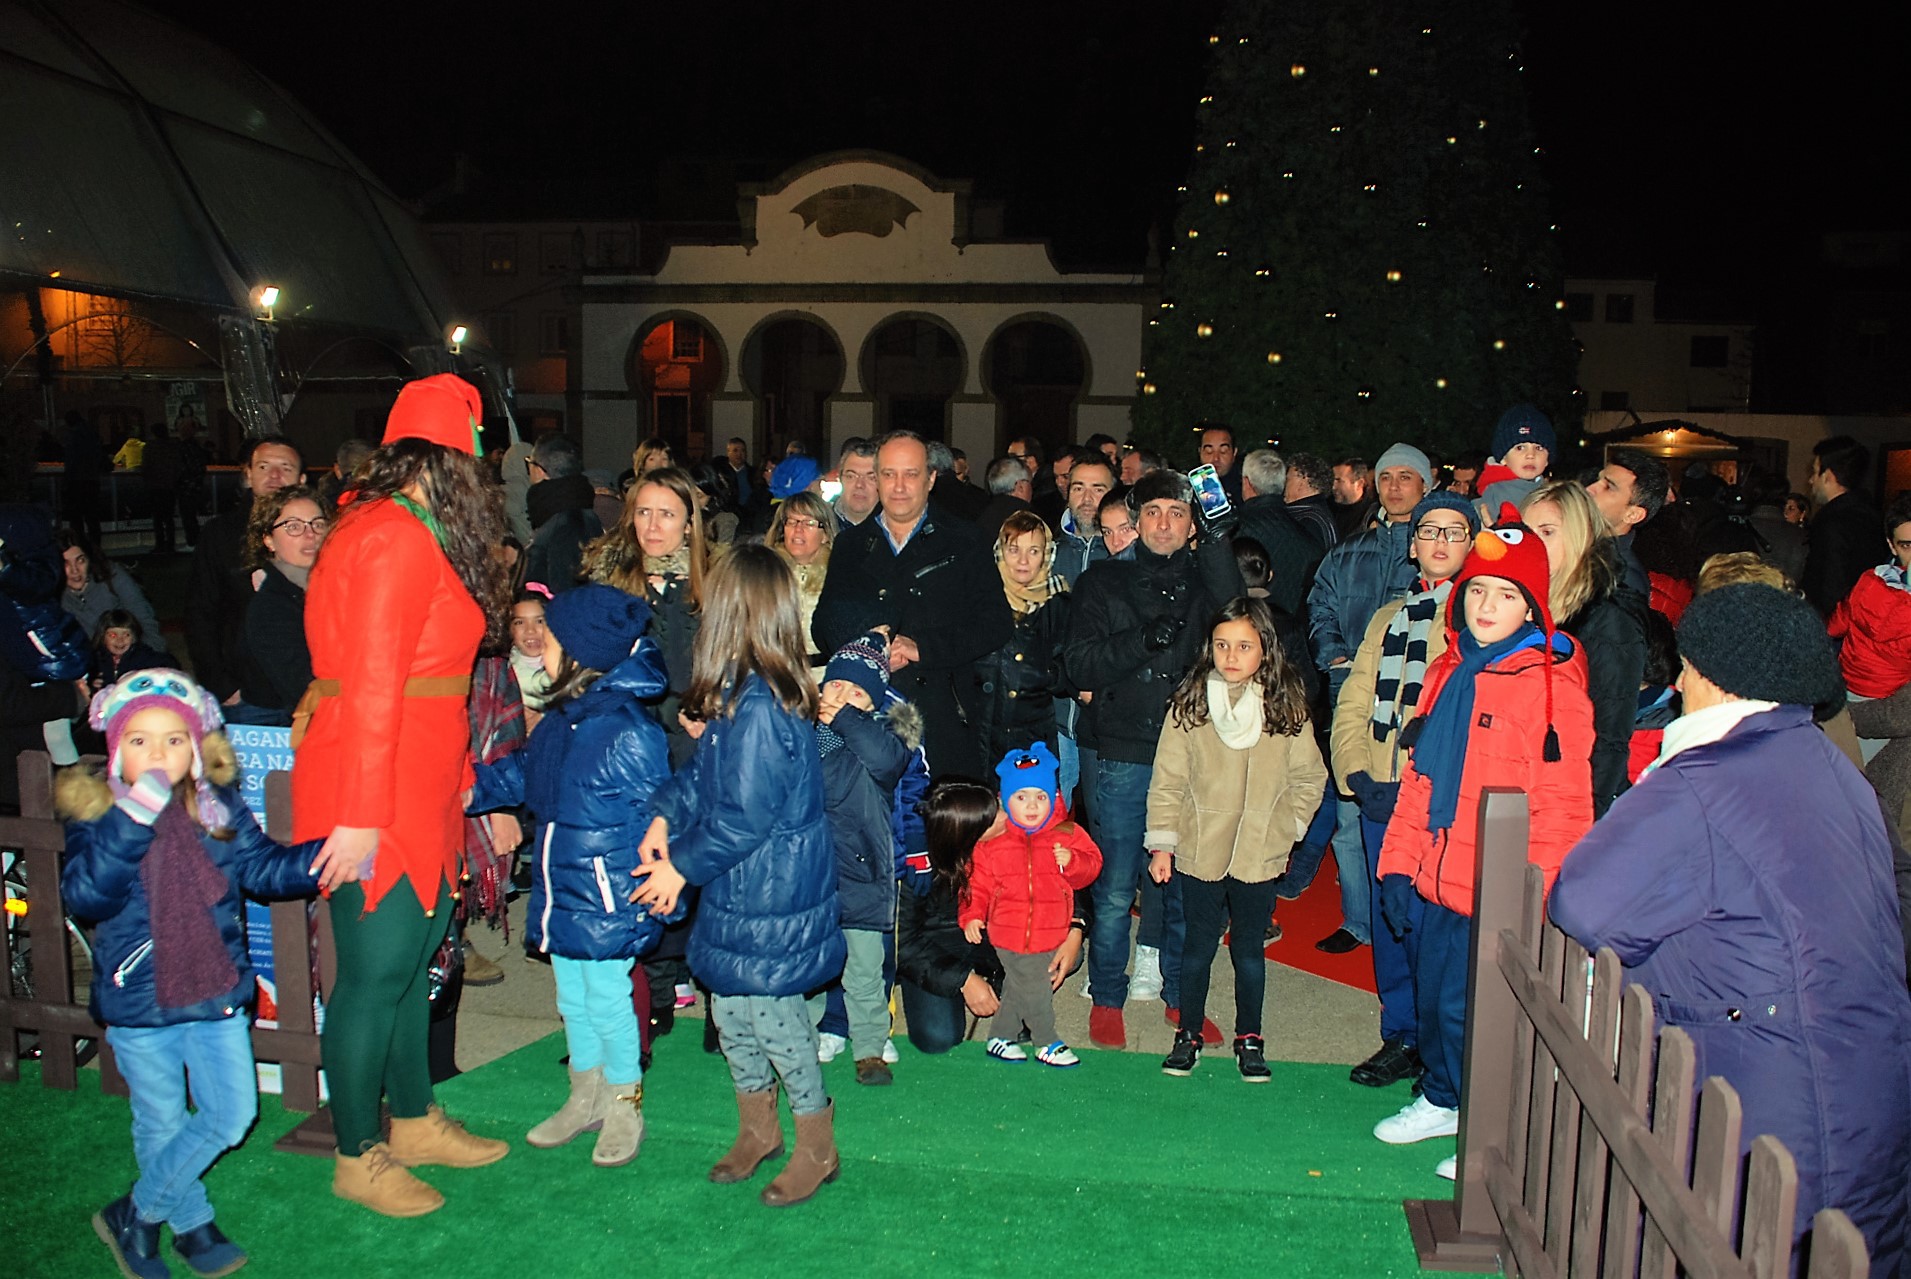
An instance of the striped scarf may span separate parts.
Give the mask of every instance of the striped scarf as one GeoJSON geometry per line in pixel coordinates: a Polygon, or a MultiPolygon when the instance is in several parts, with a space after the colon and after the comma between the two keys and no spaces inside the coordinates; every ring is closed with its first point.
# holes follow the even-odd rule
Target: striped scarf
{"type": "Polygon", "coordinates": [[[1399,728],[1402,715],[1417,705],[1427,669],[1429,636],[1451,594],[1454,581],[1450,578],[1428,589],[1424,585],[1408,596],[1400,609],[1395,613],[1383,635],[1380,659],[1375,682],[1375,707],[1369,724],[1374,741],[1384,742],[1399,728]]]}

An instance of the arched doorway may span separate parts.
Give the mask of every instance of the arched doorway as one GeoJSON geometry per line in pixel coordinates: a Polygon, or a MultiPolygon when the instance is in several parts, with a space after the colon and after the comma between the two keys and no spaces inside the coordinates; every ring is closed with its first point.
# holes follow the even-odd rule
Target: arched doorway
{"type": "Polygon", "coordinates": [[[704,458],[711,455],[711,397],[722,388],[726,366],[725,356],[711,328],[693,315],[679,314],[655,320],[633,342],[626,376],[631,389],[639,393],[639,439],[655,434],[665,439],[679,458],[704,458]]]}
{"type": "Polygon", "coordinates": [[[1082,343],[1074,331],[1053,320],[1030,318],[1013,321],[997,330],[985,349],[983,367],[984,386],[998,401],[1004,441],[1033,435],[1049,450],[1074,439],[1074,405],[1087,381],[1087,367],[1082,343]]]}
{"type": "Polygon", "coordinates": [[[807,315],[790,315],[773,319],[754,330],[743,345],[740,368],[743,384],[757,399],[757,434],[769,456],[779,456],[791,441],[801,442],[812,457],[823,457],[828,451],[826,440],[826,402],[842,385],[845,365],[841,343],[822,323],[807,315]]]}
{"type": "Polygon", "coordinates": [[[946,439],[949,402],[961,387],[965,364],[962,348],[951,331],[934,318],[917,315],[901,315],[884,322],[872,332],[863,349],[861,365],[864,386],[874,403],[876,431],[910,429],[928,439],[946,439]]]}

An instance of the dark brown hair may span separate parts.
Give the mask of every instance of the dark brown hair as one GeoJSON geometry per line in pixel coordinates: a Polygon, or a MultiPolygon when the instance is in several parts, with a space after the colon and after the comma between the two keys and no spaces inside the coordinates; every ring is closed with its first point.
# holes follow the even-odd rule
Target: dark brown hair
{"type": "MultiPolygon", "coordinates": [[[[510,609],[510,595],[506,572],[494,551],[504,537],[502,490],[493,483],[481,461],[470,454],[418,438],[403,438],[377,449],[355,474],[355,498],[339,522],[350,520],[354,511],[378,499],[390,499],[416,482],[440,530],[443,549],[456,574],[486,618],[486,643],[495,643],[505,630],[510,609]]],[[[327,549],[336,540],[328,536],[327,549]]]]}
{"type": "Polygon", "coordinates": [[[1264,730],[1269,736],[1298,735],[1308,724],[1306,694],[1299,671],[1289,662],[1277,633],[1271,612],[1262,601],[1239,596],[1227,602],[1207,623],[1208,643],[1204,643],[1198,661],[1173,694],[1168,710],[1175,726],[1189,732],[1209,722],[1206,681],[1215,670],[1212,648],[1212,632],[1225,622],[1247,620],[1255,627],[1263,653],[1262,663],[1255,676],[1263,694],[1264,730]]]}
{"type": "Polygon", "coordinates": [[[288,486],[254,499],[248,519],[244,547],[244,560],[248,568],[267,568],[274,562],[274,555],[264,546],[264,541],[280,518],[286,505],[297,499],[308,500],[318,507],[320,520],[329,520],[326,505],[315,488],[302,484],[288,486]]]}
{"type": "Polygon", "coordinates": [[[810,670],[796,583],[793,574],[774,550],[759,544],[738,545],[714,565],[707,579],[700,627],[694,643],[692,676],[681,706],[688,716],[705,719],[729,715],[747,677],[753,673],[763,680],[786,712],[814,720],[819,698],[810,670]]]}
{"type": "Polygon", "coordinates": [[[693,614],[701,609],[710,560],[696,484],[688,472],[676,467],[665,467],[637,477],[626,493],[617,526],[584,548],[581,572],[584,579],[615,587],[639,598],[652,599],[642,550],[633,526],[633,513],[640,491],[647,485],[660,485],[674,494],[686,509],[686,542],[690,566],[683,596],[693,614]]]}
{"type": "Polygon", "coordinates": [[[967,889],[975,846],[993,824],[999,807],[994,789],[972,779],[952,775],[935,782],[917,808],[924,820],[928,859],[933,874],[949,887],[959,904],[967,889]]]}

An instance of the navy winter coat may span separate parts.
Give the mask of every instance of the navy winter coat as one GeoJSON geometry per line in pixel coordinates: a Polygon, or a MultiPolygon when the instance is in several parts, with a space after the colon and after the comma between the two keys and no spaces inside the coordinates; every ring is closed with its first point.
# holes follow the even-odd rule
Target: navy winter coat
{"type": "Polygon", "coordinates": [[[229,884],[213,911],[228,955],[239,976],[232,990],[186,1007],[161,1008],[155,994],[149,902],[141,872],[141,861],[153,842],[154,831],[113,806],[105,782],[77,767],[62,774],[57,795],[66,822],[66,858],[60,883],[66,909],[78,919],[96,923],[90,1009],[94,1019],[108,1026],[153,1027],[222,1019],[254,1003],[258,983],[249,959],[240,893],[263,900],[315,895],[319,885],[309,869],[322,847],[322,840],[286,847],[267,838],[233,789],[221,788],[217,794],[233,817],[233,836],[229,841],[202,834],[201,844],[229,884]]]}
{"type": "Polygon", "coordinates": [[[60,604],[64,581],[61,553],[54,543],[46,514],[34,507],[0,505],[0,657],[30,681],[72,681],[84,676],[88,663],[88,636],[60,604]]]}
{"type": "Polygon", "coordinates": [[[1320,563],[1307,598],[1306,615],[1314,657],[1319,670],[1328,670],[1339,659],[1353,660],[1367,626],[1382,605],[1406,595],[1418,573],[1410,557],[1412,521],[1402,520],[1365,530],[1334,546],[1320,563]]]}
{"type": "Polygon", "coordinates": [[[1799,1175],[1796,1226],[1802,1232],[1820,1207],[1839,1206],[1865,1232],[1876,1276],[1897,1275],[1911,1216],[1911,995],[1907,994],[1889,840],[1875,795],[1860,773],[1813,724],[1807,707],[1786,706],[1748,717],[1715,743],[1687,748],[1626,791],[1565,859],[1549,905],[1553,921],[1587,947],[1613,946],[1634,981],[1651,993],[1661,1023],[1685,1028],[1697,1047],[1698,1079],[1721,1074],[1738,1092],[1744,1105],[1743,1150],[1762,1132],[1778,1136],[1795,1157],[1799,1175]]]}
{"type": "Polygon", "coordinates": [[[813,992],[841,973],[847,951],[840,930],[836,865],[824,803],[823,777],[812,725],[783,709],[766,683],[752,673],[737,694],[730,715],[711,718],[691,760],[653,792],[652,806],[668,823],[669,858],[686,880],[702,889],[687,949],[693,973],[717,995],[789,996],[813,992]]]}
{"type": "Polygon", "coordinates": [[[821,759],[829,825],[835,852],[843,928],[888,932],[894,928],[897,847],[893,823],[897,789],[920,743],[920,717],[905,703],[875,717],[849,705],[839,710],[830,726],[843,741],[843,746],[821,759]]]}
{"type": "Polygon", "coordinates": [[[596,680],[580,697],[551,705],[523,748],[477,769],[470,813],[526,804],[539,824],[533,836],[533,888],[526,919],[527,949],[581,961],[639,957],[657,945],[664,921],[628,901],[638,863],[637,849],[652,818],[651,793],[669,774],[667,737],[642,703],[662,695],[668,683],[660,647],[646,636],[633,654],[596,680]]]}

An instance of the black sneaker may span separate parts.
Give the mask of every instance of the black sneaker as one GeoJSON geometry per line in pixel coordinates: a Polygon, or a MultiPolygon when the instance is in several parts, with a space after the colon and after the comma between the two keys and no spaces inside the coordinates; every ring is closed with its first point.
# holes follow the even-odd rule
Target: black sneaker
{"type": "Polygon", "coordinates": [[[1265,1083],[1271,1081],[1271,1072],[1264,1057],[1264,1038],[1259,1035],[1245,1035],[1234,1038],[1233,1046],[1240,1075],[1245,1083],[1265,1083]]]}
{"type": "Polygon", "coordinates": [[[1417,1078],[1424,1068],[1416,1048],[1399,1039],[1383,1041],[1382,1047],[1366,1060],[1350,1069],[1350,1080],[1357,1084],[1372,1087],[1386,1087],[1404,1080],[1417,1078]]]}
{"type": "Polygon", "coordinates": [[[1191,1034],[1184,1030],[1177,1030],[1175,1041],[1170,1053],[1163,1062],[1162,1069],[1165,1074],[1180,1077],[1188,1077],[1199,1062],[1201,1039],[1198,1031],[1191,1034]]]}

